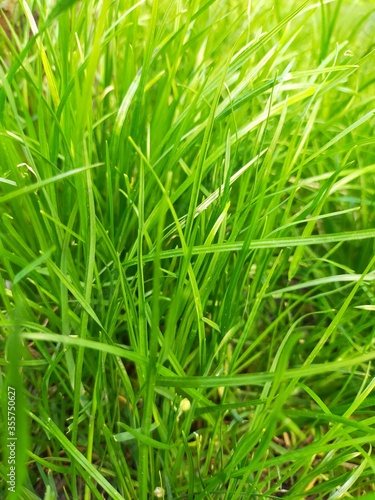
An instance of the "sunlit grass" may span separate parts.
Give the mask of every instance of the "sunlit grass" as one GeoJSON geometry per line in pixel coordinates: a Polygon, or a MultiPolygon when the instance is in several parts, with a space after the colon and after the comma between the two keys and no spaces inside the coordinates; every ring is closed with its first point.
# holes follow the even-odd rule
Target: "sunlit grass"
{"type": "MultiPolygon", "coordinates": [[[[0,84],[0,309],[3,395],[11,379],[23,387],[25,404],[18,408],[20,468],[22,472],[22,442],[28,444],[27,473],[14,498],[31,499],[254,499],[259,498],[328,499],[373,495],[375,466],[372,454],[374,411],[373,344],[375,332],[374,197],[375,193],[373,16],[370,3],[338,0],[332,2],[152,1],[20,2],[16,11],[2,17],[0,84]],[[23,347],[15,354],[13,346],[22,339],[23,347]]],[[[7,468],[5,459],[0,468],[5,493],[7,468]]]]}

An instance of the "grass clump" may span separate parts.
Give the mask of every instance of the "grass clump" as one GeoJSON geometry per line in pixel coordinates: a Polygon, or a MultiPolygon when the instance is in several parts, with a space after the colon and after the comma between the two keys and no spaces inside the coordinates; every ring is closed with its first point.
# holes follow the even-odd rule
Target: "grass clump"
{"type": "MultiPolygon", "coordinates": [[[[373,424],[375,416],[373,395],[374,289],[374,140],[373,13],[370,3],[341,0],[326,2],[163,1],[20,2],[17,11],[2,17],[3,32],[0,73],[0,163],[1,167],[0,303],[3,394],[13,376],[25,401],[17,407],[20,478],[15,498],[30,499],[246,499],[282,497],[316,499],[350,498],[374,494],[373,424]],[[22,460],[22,442],[27,445],[26,465],[22,460]]],[[[5,493],[8,469],[5,459],[0,470],[5,493]]]]}

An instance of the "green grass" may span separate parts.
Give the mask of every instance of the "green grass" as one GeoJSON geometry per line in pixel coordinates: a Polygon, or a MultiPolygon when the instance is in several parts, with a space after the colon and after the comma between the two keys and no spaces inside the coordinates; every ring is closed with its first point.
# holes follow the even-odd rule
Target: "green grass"
{"type": "MultiPolygon", "coordinates": [[[[7,442],[7,386],[17,388],[17,490],[9,499],[100,499],[233,500],[288,497],[294,499],[375,498],[374,424],[375,260],[375,152],[374,3],[369,1],[176,0],[35,2],[21,2],[13,16],[2,21],[12,35],[0,37],[0,290],[2,429],[4,450],[7,442]]],[[[8,457],[5,451],[0,467],[2,499],[7,491],[8,457]]]]}

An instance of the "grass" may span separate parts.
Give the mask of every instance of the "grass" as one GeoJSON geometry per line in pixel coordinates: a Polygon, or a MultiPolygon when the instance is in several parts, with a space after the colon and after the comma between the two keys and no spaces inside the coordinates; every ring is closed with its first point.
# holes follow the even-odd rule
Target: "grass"
{"type": "MultiPolygon", "coordinates": [[[[222,0],[56,1],[19,1],[19,6],[2,14],[0,82],[0,300],[3,445],[7,443],[7,386],[16,387],[17,491],[7,496],[19,499],[163,499],[176,500],[288,498],[299,499],[375,498],[375,461],[371,450],[375,439],[374,358],[375,319],[374,194],[374,2],[340,0],[308,2],[222,0]]],[[[8,455],[5,451],[0,467],[2,498],[7,494],[8,455]]]]}

